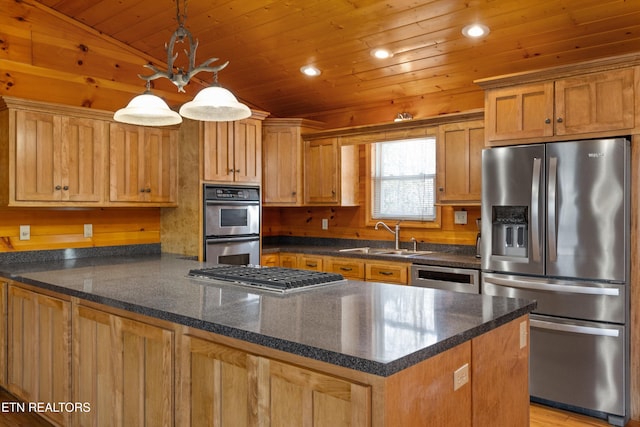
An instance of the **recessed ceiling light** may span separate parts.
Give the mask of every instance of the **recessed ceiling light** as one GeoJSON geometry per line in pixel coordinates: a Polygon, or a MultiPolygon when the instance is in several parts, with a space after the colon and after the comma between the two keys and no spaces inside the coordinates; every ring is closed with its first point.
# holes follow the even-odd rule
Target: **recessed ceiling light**
{"type": "Polygon", "coordinates": [[[485,36],[491,32],[487,26],[480,24],[471,24],[466,26],[462,30],[462,34],[467,37],[473,38],[477,38],[485,36]]]}
{"type": "Polygon", "coordinates": [[[307,65],[300,68],[300,71],[304,74],[308,76],[317,76],[321,74],[321,71],[317,68],[311,65],[307,65]]]}
{"type": "Polygon", "coordinates": [[[375,49],[371,50],[371,55],[376,58],[380,59],[384,59],[392,57],[394,55],[389,50],[378,48],[379,49],[375,49]]]}

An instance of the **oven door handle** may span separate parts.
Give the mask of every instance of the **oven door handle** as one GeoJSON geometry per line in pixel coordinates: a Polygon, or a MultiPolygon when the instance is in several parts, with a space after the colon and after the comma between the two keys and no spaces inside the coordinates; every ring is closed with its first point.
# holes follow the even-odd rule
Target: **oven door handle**
{"type": "Polygon", "coordinates": [[[590,335],[601,336],[618,337],[620,333],[619,329],[604,328],[600,328],[584,326],[565,324],[540,320],[530,319],[530,327],[535,328],[544,329],[557,331],[575,333],[590,335]]]}
{"type": "Polygon", "coordinates": [[[256,236],[247,236],[245,237],[231,237],[209,238],[206,239],[206,245],[211,244],[232,243],[239,242],[258,241],[260,237],[256,236]]]}
{"type": "Polygon", "coordinates": [[[205,200],[205,204],[208,206],[222,206],[226,207],[247,206],[254,206],[259,207],[259,201],[235,201],[233,200],[223,201],[205,200]]]}
{"type": "Polygon", "coordinates": [[[619,288],[604,288],[583,286],[545,283],[516,279],[489,278],[485,277],[484,282],[498,286],[503,286],[522,289],[525,290],[537,290],[555,292],[561,292],[579,294],[614,296],[620,296],[619,288]]]}

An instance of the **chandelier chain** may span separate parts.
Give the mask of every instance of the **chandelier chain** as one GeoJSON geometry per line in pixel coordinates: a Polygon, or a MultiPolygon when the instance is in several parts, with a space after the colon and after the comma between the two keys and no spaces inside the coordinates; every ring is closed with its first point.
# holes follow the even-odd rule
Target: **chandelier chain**
{"type": "Polygon", "coordinates": [[[180,13],[180,1],[182,0],[176,0],[176,19],[180,27],[184,26],[185,21],[186,23],[187,15],[187,0],[184,0],[183,14],[180,13]]]}

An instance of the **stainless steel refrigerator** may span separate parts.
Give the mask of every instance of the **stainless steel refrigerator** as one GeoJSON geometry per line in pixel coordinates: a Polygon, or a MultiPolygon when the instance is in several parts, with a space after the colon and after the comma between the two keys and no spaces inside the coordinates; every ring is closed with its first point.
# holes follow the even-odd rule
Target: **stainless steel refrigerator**
{"type": "Polygon", "coordinates": [[[530,394],[533,400],[607,419],[610,424],[624,425],[628,419],[629,405],[629,322],[630,228],[630,142],[624,138],[613,138],[491,148],[482,151],[482,269],[481,292],[487,294],[532,299],[539,303],[531,317],[530,350],[530,394]]]}

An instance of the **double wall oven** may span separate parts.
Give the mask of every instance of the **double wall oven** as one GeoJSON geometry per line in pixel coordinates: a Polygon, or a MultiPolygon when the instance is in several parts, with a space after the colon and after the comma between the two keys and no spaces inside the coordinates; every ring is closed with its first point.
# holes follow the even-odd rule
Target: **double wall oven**
{"type": "Polygon", "coordinates": [[[204,250],[205,261],[217,264],[246,265],[260,265],[260,200],[259,187],[204,184],[203,190],[204,250]]]}

